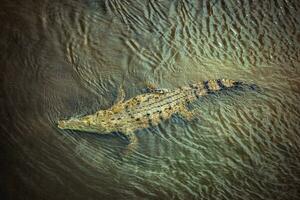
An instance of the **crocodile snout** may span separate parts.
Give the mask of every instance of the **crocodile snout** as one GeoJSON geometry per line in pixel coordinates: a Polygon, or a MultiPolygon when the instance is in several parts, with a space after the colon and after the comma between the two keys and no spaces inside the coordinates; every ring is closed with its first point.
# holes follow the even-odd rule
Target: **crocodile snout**
{"type": "Polygon", "coordinates": [[[59,128],[64,129],[65,128],[65,124],[66,124],[65,120],[59,120],[57,125],[58,127],[59,128]]]}

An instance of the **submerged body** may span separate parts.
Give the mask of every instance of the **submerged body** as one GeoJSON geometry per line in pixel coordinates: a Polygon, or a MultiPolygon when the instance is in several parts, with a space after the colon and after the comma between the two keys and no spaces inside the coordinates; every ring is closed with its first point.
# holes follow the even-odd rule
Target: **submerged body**
{"type": "Polygon", "coordinates": [[[239,86],[241,82],[225,79],[221,79],[217,80],[212,80],[201,82],[187,86],[174,89],[175,90],[159,89],[152,89],[147,93],[139,95],[124,102],[124,92],[121,90],[116,103],[111,108],[104,110],[100,110],[93,114],[78,118],[72,118],[68,120],[60,120],[58,123],[58,127],[62,129],[68,129],[105,134],[109,134],[113,132],[120,132],[127,136],[131,145],[136,143],[137,139],[135,136],[134,131],[157,125],[161,122],[171,117],[172,115],[177,113],[189,120],[193,117],[193,112],[188,110],[187,103],[191,102],[204,95],[224,89],[239,86]]]}

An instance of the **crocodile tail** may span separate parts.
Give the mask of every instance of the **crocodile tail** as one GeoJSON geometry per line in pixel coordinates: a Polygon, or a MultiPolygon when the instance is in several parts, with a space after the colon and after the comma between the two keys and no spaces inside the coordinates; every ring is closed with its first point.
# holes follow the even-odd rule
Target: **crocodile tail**
{"type": "Polygon", "coordinates": [[[217,92],[222,90],[231,89],[235,89],[242,90],[247,89],[254,90],[258,90],[258,88],[256,85],[252,84],[253,85],[246,84],[241,81],[237,81],[229,79],[217,79],[213,80],[209,80],[190,85],[190,86],[194,91],[195,96],[198,98],[201,96],[205,96],[205,95],[217,92]]]}
{"type": "Polygon", "coordinates": [[[260,92],[262,91],[260,87],[255,84],[251,84],[245,83],[241,81],[237,81],[229,79],[218,79],[216,80],[208,81],[208,88],[212,91],[218,91],[224,89],[228,89],[233,88],[231,89],[236,89],[244,91],[249,91],[254,90],[252,91],[260,92]],[[211,85],[215,85],[216,84],[218,85],[217,88],[215,88],[211,85]]]}
{"type": "Polygon", "coordinates": [[[242,82],[232,80],[228,79],[214,79],[216,80],[211,80],[203,81],[203,88],[206,92],[207,93],[213,93],[224,89],[228,89],[231,88],[236,87],[242,84],[242,82]]]}

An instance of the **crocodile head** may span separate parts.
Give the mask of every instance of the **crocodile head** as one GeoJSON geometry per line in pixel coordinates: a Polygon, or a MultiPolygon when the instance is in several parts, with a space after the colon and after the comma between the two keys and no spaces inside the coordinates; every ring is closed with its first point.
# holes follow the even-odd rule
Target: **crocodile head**
{"type": "Polygon", "coordinates": [[[66,120],[59,120],[57,126],[61,129],[65,129],[81,131],[99,133],[104,133],[106,132],[106,128],[100,123],[97,121],[96,117],[92,115],[88,115],[80,118],[73,118],[66,120]]]}

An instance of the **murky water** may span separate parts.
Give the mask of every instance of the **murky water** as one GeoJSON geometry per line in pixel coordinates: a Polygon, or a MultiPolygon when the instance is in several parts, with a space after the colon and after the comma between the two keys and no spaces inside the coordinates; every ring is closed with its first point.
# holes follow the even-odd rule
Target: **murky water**
{"type": "Polygon", "coordinates": [[[4,196],[10,199],[271,199],[300,199],[300,105],[300,22],[299,18],[300,4],[297,0],[258,1],[254,0],[228,1],[221,0],[209,1],[153,1],[106,0],[90,1],[26,1],[4,1],[0,6],[1,112],[1,131],[4,136],[1,140],[1,183],[4,196]],[[140,93],[149,82],[164,88],[173,88],[198,81],[223,77],[260,85],[261,92],[242,92],[204,98],[192,106],[200,115],[190,123],[176,116],[158,126],[136,132],[140,142],[136,152],[125,158],[121,153],[128,143],[116,135],[104,136],[57,130],[55,123],[58,119],[87,114],[110,107],[116,98],[118,87],[123,83],[127,99],[140,93]]]}

